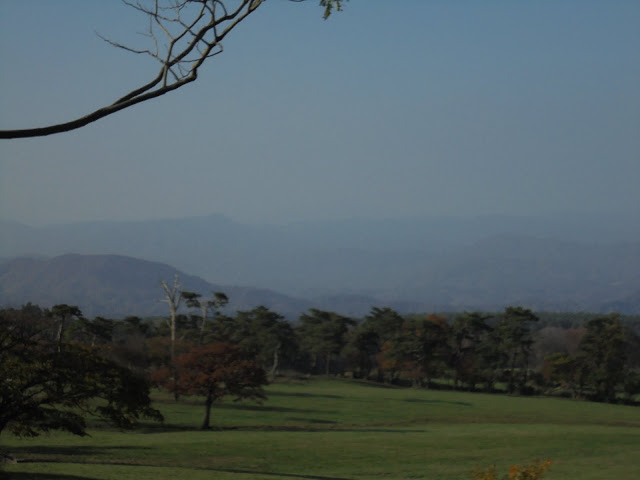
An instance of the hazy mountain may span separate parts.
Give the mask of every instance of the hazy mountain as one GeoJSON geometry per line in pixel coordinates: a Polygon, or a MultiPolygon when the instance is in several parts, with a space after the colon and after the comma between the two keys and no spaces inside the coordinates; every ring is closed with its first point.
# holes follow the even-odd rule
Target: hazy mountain
{"type": "Polygon", "coordinates": [[[633,313],[640,313],[640,290],[639,290],[632,294],[616,300],[606,303],[601,306],[600,311],[606,312],[608,313],[612,312],[633,313]]]}
{"type": "MultiPolygon", "coordinates": [[[[66,253],[123,255],[168,264],[217,284],[254,287],[312,300],[314,305],[339,310],[362,311],[369,304],[394,306],[403,311],[457,309],[492,309],[515,303],[546,310],[606,310],[617,304],[630,314],[640,309],[633,297],[640,289],[640,223],[635,217],[622,215],[587,215],[536,217],[493,216],[466,218],[437,218],[394,220],[363,220],[298,223],[284,226],[242,225],[219,215],[205,217],[137,222],[94,222],[33,228],[12,222],[0,223],[0,257],[8,258],[27,255],[58,256],[66,253]]],[[[159,279],[149,279],[152,285],[157,286],[159,279]]]]}
{"type": "MultiPolygon", "coordinates": [[[[445,302],[455,307],[468,309],[493,307],[501,308],[506,304],[521,304],[540,310],[577,311],[599,311],[606,309],[604,304],[636,293],[640,286],[640,243],[621,243],[613,245],[586,244],[528,237],[505,235],[486,239],[458,250],[454,254],[441,256],[438,260],[416,270],[408,281],[397,289],[398,294],[411,298],[418,298],[421,293],[436,301],[445,302]]],[[[630,314],[631,302],[623,310],[630,314]]]]}
{"type": "Polygon", "coordinates": [[[171,283],[176,273],[184,290],[197,292],[206,296],[214,291],[223,291],[229,296],[230,302],[226,310],[230,311],[250,309],[262,305],[284,314],[294,317],[308,308],[309,304],[271,291],[253,288],[213,285],[198,277],[188,275],[166,264],[113,255],[86,255],[69,254],[49,259],[19,258],[0,264],[0,304],[4,306],[19,306],[29,301],[47,307],[60,303],[78,305],[86,316],[124,317],[128,315],[153,316],[158,315],[167,316],[168,306],[160,301],[163,297],[160,281],[171,283]]]}

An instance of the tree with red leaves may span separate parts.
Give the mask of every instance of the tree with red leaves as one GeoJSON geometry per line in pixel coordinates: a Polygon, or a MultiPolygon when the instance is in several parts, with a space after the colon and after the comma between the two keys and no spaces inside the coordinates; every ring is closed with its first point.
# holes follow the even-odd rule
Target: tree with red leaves
{"type": "Polygon", "coordinates": [[[153,378],[164,386],[167,390],[188,395],[201,395],[205,397],[205,416],[201,427],[202,431],[210,428],[210,411],[214,402],[228,395],[235,395],[235,401],[243,399],[266,399],[262,386],[267,384],[266,372],[261,367],[243,353],[239,346],[221,342],[194,347],[188,353],[178,356],[175,363],[176,376],[168,368],[157,372],[153,378]]]}

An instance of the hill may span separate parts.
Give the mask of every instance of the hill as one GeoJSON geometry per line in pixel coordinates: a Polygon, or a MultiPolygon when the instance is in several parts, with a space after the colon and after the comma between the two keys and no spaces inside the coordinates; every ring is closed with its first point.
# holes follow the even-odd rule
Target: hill
{"type": "Polygon", "coordinates": [[[507,217],[439,218],[392,220],[364,220],[300,223],[288,225],[242,225],[218,214],[204,217],[134,222],[92,222],[32,228],[15,222],[2,222],[0,226],[0,258],[14,258],[20,256],[59,256],[70,252],[86,255],[121,255],[167,264],[218,285],[230,285],[281,292],[285,296],[310,299],[305,301],[291,300],[295,306],[301,302],[350,314],[363,314],[372,305],[387,305],[402,311],[497,310],[511,304],[520,304],[538,310],[607,312],[613,309],[630,314],[640,313],[640,223],[628,216],[507,217]]]}
{"type": "Polygon", "coordinates": [[[223,291],[229,296],[230,302],[227,308],[229,311],[250,309],[262,305],[284,314],[295,316],[308,307],[306,303],[268,290],[242,287],[214,285],[196,276],[188,275],[168,265],[118,255],[87,255],[69,254],[48,259],[20,258],[0,264],[0,304],[4,306],[18,306],[30,301],[46,308],[59,303],[78,305],[87,317],[101,316],[119,319],[128,315],[149,316],[167,316],[167,306],[159,300],[164,296],[159,282],[164,281],[171,282],[177,274],[184,289],[201,293],[205,295],[213,291],[223,291]]]}

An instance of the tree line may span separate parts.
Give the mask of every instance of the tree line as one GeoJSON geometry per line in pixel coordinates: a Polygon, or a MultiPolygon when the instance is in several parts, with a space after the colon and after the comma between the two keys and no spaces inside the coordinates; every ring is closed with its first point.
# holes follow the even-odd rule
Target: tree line
{"type": "Polygon", "coordinates": [[[537,331],[538,316],[529,309],[513,305],[499,313],[465,312],[449,318],[437,314],[403,315],[388,307],[373,307],[364,318],[352,318],[332,311],[310,309],[293,322],[264,306],[229,315],[222,311],[228,300],[222,292],[214,292],[210,298],[181,289],[177,279],[173,285],[163,284],[171,312],[167,319],[144,319],[134,316],[118,320],[102,318],[86,319],[78,307],[61,304],[46,310],[32,304],[0,310],[0,433],[7,428],[17,434],[34,435],[54,428],[82,434],[86,431],[85,417],[90,414],[123,428],[135,426],[142,418],[161,419],[160,413],[151,407],[150,392],[155,385],[176,395],[200,395],[204,399],[205,413],[202,428],[209,428],[211,406],[222,397],[264,399],[263,386],[280,375],[340,375],[362,380],[423,388],[451,388],[473,391],[562,395],[599,401],[632,403],[640,391],[640,339],[615,315],[595,316],[578,328],[547,327],[537,331]],[[183,301],[188,311],[178,311],[183,301]]]}

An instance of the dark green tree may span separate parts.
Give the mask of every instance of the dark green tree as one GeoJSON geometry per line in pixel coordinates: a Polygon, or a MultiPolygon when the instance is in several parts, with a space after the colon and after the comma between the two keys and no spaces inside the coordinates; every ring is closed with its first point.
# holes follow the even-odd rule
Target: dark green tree
{"type": "Polygon", "coordinates": [[[259,306],[249,311],[238,311],[233,322],[228,324],[230,328],[227,337],[230,342],[237,344],[249,355],[267,370],[271,379],[275,378],[280,364],[283,357],[292,358],[298,348],[294,331],[290,323],[285,320],[283,316],[263,306],[259,306]]]}
{"type": "Polygon", "coordinates": [[[567,388],[571,390],[573,399],[582,397],[589,378],[588,364],[582,353],[574,355],[558,352],[546,356],[542,368],[542,374],[545,380],[553,387],[557,385],[563,388],[567,388]]]}
{"type": "Polygon", "coordinates": [[[355,378],[368,378],[376,364],[376,357],[380,351],[380,338],[376,332],[364,324],[360,324],[355,328],[349,331],[347,338],[347,342],[343,352],[349,362],[355,378]]]}
{"type": "Polygon", "coordinates": [[[595,391],[595,399],[602,401],[613,402],[616,397],[616,388],[622,384],[627,373],[627,347],[629,339],[629,334],[621,323],[616,315],[610,315],[589,320],[585,326],[586,331],[580,343],[579,352],[581,361],[588,372],[588,382],[595,391]]]}
{"type": "Polygon", "coordinates": [[[466,312],[462,315],[457,316],[450,328],[450,358],[449,362],[454,372],[454,383],[457,389],[460,381],[466,383],[471,390],[475,390],[475,385],[484,379],[483,372],[487,367],[488,359],[485,354],[486,344],[490,340],[489,335],[492,329],[488,322],[493,316],[477,312],[466,312]]]}
{"type": "Polygon", "coordinates": [[[522,394],[528,379],[529,360],[533,343],[533,337],[530,325],[540,319],[530,310],[519,306],[508,306],[500,317],[495,331],[497,335],[493,338],[500,342],[499,349],[501,356],[501,365],[506,368],[506,372],[509,393],[515,392],[517,386],[522,394]]]}
{"type": "MultiPolygon", "coordinates": [[[[348,358],[353,365],[354,375],[368,378],[373,368],[378,367],[377,358],[381,351],[384,343],[393,339],[400,334],[405,319],[390,307],[372,307],[369,313],[357,327],[350,331],[345,352],[348,358]]],[[[382,369],[378,368],[378,380],[382,382],[382,369]]]]}
{"type": "Polygon", "coordinates": [[[212,297],[210,298],[202,298],[202,295],[197,293],[184,291],[183,290],[182,295],[188,308],[195,308],[199,310],[200,314],[200,319],[198,343],[203,345],[209,312],[213,312],[214,318],[219,315],[219,309],[227,305],[229,301],[227,295],[222,292],[213,292],[212,297]]]}
{"type": "Polygon", "coordinates": [[[402,329],[405,319],[396,311],[388,307],[378,308],[380,307],[372,307],[370,313],[364,318],[363,325],[377,334],[381,343],[394,338],[402,329]]]}
{"type": "Polygon", "coordinates": [[[323,357],[325,369],[324,373],[328,375],[330,371],[331,360],[333,355],[339,354],[346,343],[347,333],[350,327],[355,325],[356,322],[351,318],[332,312],[311,308],[308,313],[302,314],[299,318],[299,322],[298,333],[302,349],[310,354],[312,359],[312,369],[316,368],[318,364],[318,358],[323,357]]]}
{"type": "Polygon", "coordinates": [[[152,335],[154,332],[154,326],[148,321],[146,321],[136,316],[127,316],[120,322],[115,325],[114,335],[123,336],[133,336],[146,337],[152,335]]]}
{"type": "Polygon", "coordinates": [[[151,407],[148,382],[127,369],[104,357],[97,350],[78,344],[58,341],[59,326],[52,326],[45,312],[30,307],[26,309],[5,309],[0,312],[0,414],[0,432],[7,429],[17,435],[32,436],[51,430],[63,430],[79,435],[86,435],[85,417],[89,415],[96,416],[122,428],[133,428],[142,416],[160,420],[161,414],[151,407]]]}
{"type": "Polygon", "coordinates": [[[56,304],[51,309],[49,313],[52,318],[53,318],[56,325],[56,341],[58,345],[58,350],[61,350],[63,344],[65,331],[69,323],[74,319],[79,319],[83,318],[81,310],[76,305],[56,304]]]}
{"type": "Polygon", "coordinates": [[[116,325],[114,320],[97,317],[92,320],[83,317],[80,318],[70,326],[70,337],[79,341],[80,343],[87,344],[92,348],[98,345],[103,345],[110,344],[112,341],[116,325]]]}
{"type": "Polygon", "coordinates": [[[448,356],[448,347],[447,343],[448,327],[446,320],[435,315],[430,315],[425,318],[413,318],[405,321],[400,335],[391,342],[391,347],[388,353],[401,364],[401,368],[411,377],[414,386],[425,386],[430,387],[433,378],[442,371],[448,356]]]}

